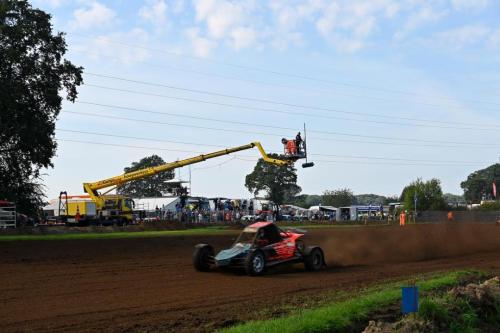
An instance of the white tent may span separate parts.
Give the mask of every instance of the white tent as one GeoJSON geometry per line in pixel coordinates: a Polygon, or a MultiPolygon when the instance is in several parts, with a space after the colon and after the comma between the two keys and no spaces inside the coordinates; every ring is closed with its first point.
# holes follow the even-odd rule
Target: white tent
{"type": "Polygon", "coordinates": [[[180,202],[180,197],[153,197],[149,198],[134,198],[135,208],[136,210],[155,211],[157,207],[163,211],[167,211],[168,210],[172,212],[176,212],[176,204],[180,202]]]}

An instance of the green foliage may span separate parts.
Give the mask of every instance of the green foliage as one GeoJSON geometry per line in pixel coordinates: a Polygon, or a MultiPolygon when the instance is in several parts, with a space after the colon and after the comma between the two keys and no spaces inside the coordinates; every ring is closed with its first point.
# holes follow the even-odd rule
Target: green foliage
{"type": "Polygon", "coordinates": [[[500,201],[495,201],[493,202],[486,202],[482,204],[482,205],[478,207],[479,210],[490,211],[500,211],[500,201]]]}
{"type": "Polygon", "coordinates": [[[417,199],[417,210],[421,211],[428,210],[437,210],[446,209],[447,206],[444,200],[442,191],[439,180],[435,178],[425,182],[419,178],[404,188],[400,198],[404,205],[405,209],[413,211],[415,208],[414,198],[416,193],[417,199]]]}
{"type": "Polygon", "coordinates": [[[419,317],[426,320],[432,321],[438,332],[445,331],[455,333],[476,333],[484,331],[491,332],[497,327],[500,320],[500,310],[497,304],[484,306],[478,305],[472,306],[467,297],[450,294],[445,294],[444,296],[429,298],[425,298],[421,301],[419,309],[419,317]]]}
{"type": "MultiPolygon", "coordinates": [[[[370,313],[400,300],[401,294],[401,283],[396,283],[388,284],[365,293],[353,295],[351,298],[315,309],[310,309],[301,311],[294,315],[285,317],[262,321],[253,321],[230,328],[221,330],[220,333],[255,333],[259,332],[274,333],[289,332],[287,333],[314,332],[350,332],[349,327],[355,322],[361,320],[367,320],[370,313]]],[[[437,277],[418,282],[419,290],[423,292],[450,286],[456,284],[466,272],[451,272],[444,273],[437,277]]]]}
{"type": "MultiPolygon", "coordinates": [[[[168,193],[172,188],[166,181],[174,178],[174,170],[163,172],[150,177],[126,183],[117,187],[117,193],[135,198],[150,197],[160,197],[163,195],[168,193]]],[[[131,166],[124,168],[124,172],[127,173],[164,164],[166,163],[162,158],[156,155],[154,155],[143,158],[138,162],[133,162],[131,166]]]]}
{"type": "Polygon", "coordinates": [[[498,187],[498,191],[500,192],[500,164],[498,163],[488,167],[484,169],[478,170],[472,173],[468,176],[466,180],[461,183],[461,186],[464,191],[464,195],[465,199],[469,202],[475,203],[479,203],[483,198],[489,199],[492,195],[492,185],[495,180],[498,187]]]}
{"type": "Polygon", "coordinates": [[[212,226],[212,227],[187,229],[185,230],[173,230],[151,231],[144,231],[128,232],[124,231],[120,232],[78,233],[54,234],[36,235],[0,235],[0,242],[5,241],[28,241],[32,240],[39,241],[76,240],[99,239],[112,239],[135,238],[169,237],[178,236],[182,237],[189,236],[212,235],[237,235],[238,231],[229,229],[225,227],[212,226]]]}
{"type": "Polygon", "coordinates": [[[355,204],[356,199],[353,193],[350,189],[344,188],[346,189],[340,189],[329,191],[325,191],[322,196],[322,205],[328,206],[339,207],[349,206],[355,204]]]}
{"type": "Polygon", "coordinates": [[[396,195],[392,196],[386,197],[386,199],[384,203],[386,205],[387,205],[391,203],[396,203],[400,201],[400,198],[396,195]]]}
{"type": "MultiPolygon", "coordinates": [[[[297,184],[297,177],[296,170],[292,164],[281,166],[265,162],[261,157],[257,163],[252,172],[246,176],[245,185],[249,191],[253,193],[256,197],[261,192],[266,192],[266,198],[279,205],[289,201],[299,193],[301,192],[301,188],[297,184]]],[[[279,154],[269,154],[270,158],[280,159],[279,154]]]]}
{"type": "MultiPolygon", "coordinates": [[[[375,205],[383,205],[387,203],[387,197],[379,195],[373,194],[358,194],[360,195],[355,195],[355,203],[359,205],[370,205],[368,204],[375,205]]],[[[398,200],[397,198],[396,201],[398,200]]]]}
{"type": "Polygon", "coordinates": [[[419,310],[418,315],[423,319],[435,322],[449,322],[450,315],[442,299],[436,298],[432,298],[428,297],[430,298],[425,298],[420,302],[419,306],[419,310]]]}
{"type": "Polygon", "coordinates": [[[301,207],[306,208],[308,208],[312,206],[316,206],[320,204],[321,202],[321,196],[319,195],[312,195],[302,194],[304,195],[299,195],[292,198],[288,201],[285,203],[287,203],[301,207]]]}
{"type": "Polygon", "coordinates": [[[0,199],[6,199],[17,203],[19,211],[32,215],[42,203],[42,189],[39,179],[41,169],[53,166],[51,160],[55,154],[57,145],[54,139],[55,131],[55,121],[61,109],[62,97],[58,94],[65,89],[68,101],[74,101],[77,96],[77,88],[82,82],[82,68],[74,65],[63,57],[66,51],[66,44],[63,33],[53,34],[50,15],[40,10],[33,9],[27,1],[2,0],[0,4],[0,152],[0,199]]]}

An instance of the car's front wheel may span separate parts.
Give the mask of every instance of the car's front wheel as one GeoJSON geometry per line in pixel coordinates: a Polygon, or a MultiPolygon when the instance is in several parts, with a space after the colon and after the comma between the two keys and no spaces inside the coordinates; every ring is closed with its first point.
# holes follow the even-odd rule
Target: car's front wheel
{"type": "Polygon", "coordinates": [[[193,255],[193,264],[196,270],[201,271],[209,271],[213,263],[214,259],[214,251],[213,247],[207,244],[198,244],[195,248],[193,255]]]}
{"type": "Polygon", "coordinates": [[[245,269],[247,274],[252,276],[256,276],[261,275],[265,272],[266,262],[265,257],[263,252],[259,250],[256,250],[249,254],[245,261],[245,269]]]}

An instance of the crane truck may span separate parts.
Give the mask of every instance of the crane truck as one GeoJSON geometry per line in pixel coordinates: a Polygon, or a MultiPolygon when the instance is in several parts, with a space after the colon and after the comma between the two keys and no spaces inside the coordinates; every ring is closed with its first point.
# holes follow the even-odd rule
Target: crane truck
{"type": "MultiPolygon", "coordinates": [[[[301,143],[303,148],[300,152],[298,150],[290,151],[285,147],[284,159],[278,159],[272,158],[267,155],[260,142],[253,142],[249,144],[205,154],[190,158],[176,161],[153,167],[146,168],[138,170],[102,180],[83,184],[83,189],[88,195],[75,197],[68,196],[67,192],[60,192],[58,212],[59,219],[67,225],[76,225],[96,223],[99,224],[117,224],[122,225],[127,224],[133,220],[133,215],[134,203],[132,198],[118,194],[108,194],[118,186],[125,183],[150,177],[162,172],[168,171],[214,158],[257,147],[265,162],[277,165],[284,165],[291,164],[299,159],[306,158],[305,141],[301,143]],[[104,193],[100,193],[99,190],[107,189],[104,193]]],[[[311,167],[313,163],[303,163],[303,167],[311,167]]]]}

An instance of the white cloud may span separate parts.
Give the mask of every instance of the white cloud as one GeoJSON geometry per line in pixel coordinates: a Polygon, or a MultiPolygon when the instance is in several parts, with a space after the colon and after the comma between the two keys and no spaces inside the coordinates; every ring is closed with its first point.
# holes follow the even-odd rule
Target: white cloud
{"type": "Polygon", "coordinates": [[[253,18],[253,10],[257,8],[253,1],[246,0],[246,1],[235,2],[224,0],[199,0],[195,2],[196,20],[206,24],[208,31],[208,35],[216,39],[221,39],[229,35],[232,30],[244,24],[253,18]]]}
{"type": "Polygon", "coordinates": [[[73,14],[74,18],[70,23],[70,27],[73,29],[87,29],[92,28],[94,29],[100,26],[108,26],[112,24],[117,14],[111,9],[100,3],[96,1],[91,3],[85,7],[81,8],[75,10],[73,14]]]}
{"type": "Polygon", "coordinates": [[[490,0],[451,0],[451,4],[454,10],[481,10],[485,8],[490,4],[490,0]]]}
{"type": "Polygon", "coordinates": [[[35,0],[32,2],[36,5],[42,5],[40,6],[48,5],[48,6],[56,8],[61,6],[67,0],[35,0]]]}
{"type": "Polygon", "coordinates": [[[158,28],[160,28],[166,24],[167,5],[164,0],[148,0],[144,6],[140,8],[139,12],[139,16],[144,20],[150,22],[158,28]]]}
{"type": "Polygon", "coordinates": [[[478,24],[476,25],[467,25],[444,31],[433,34],[431,37],[425,38],[421,38],[420,41],[422,45],[429,48],[438,49],[459,50],[469,47],[489,47],[493,48],[500,47],[500,28],[494,29],[484,25],[478,24]]]}
{"type": "Polygon", "coordinates": [[[236,2],[225,0],[199,0],[194,2],[194,6],[196,15],[197,29],[188,29],[186,33],[190,39],[194,50],[198,55],[205,56],[220,43],[224,41],[233,48],[237,50],[255,45],[262,36],[262,32],[266,28],[262,26],[258,27],[258,23],[262,18],[262,13],[258,11],[264,7],[259,7],[253,0],[245,0],[236,2]]]}
{"type": "Polygon", "coordinates": [[[420,8],[412,14],[410,14],[403,27],[393,35],[396,40],[401,40],[406,37],[416,29],[434,22],[436,22],[445,17],[447,13],[447,9],[435,8],[427,5],[420,8]]]}
{"type": "Polygon", "coordinates": [[[335,3],[333,3],[326,8],[325,7],[324,13],[316,22],[316,29],[324,36],[328,36],[333,30],[338,20],[338,16],[340,11],[340,7],[335,3]]]}
{"type": "Polygon", "coordinates": [[[129,64],[139,63],[148,59],[149,57],[149,51],[143,48],[129,47],[128,42],[133,41],[134,45],[147,45],[149,41],[149,35],[146,31],[136,28],[126,32],[120,32],[103,35],[98,36],[90,40],[86,44],[76,45],[75,48],[78,51],[83,51],[93,59],[98,59],[102,57],[109,57],[117,60],[121,63],[131,65],[129,64]]]}
{"type": "Polygon", "coordinates": [[[367,39],[371,37],[377,30],[380,22],[396,17],[400,10],[399,2],[392,0],[359,0],[355,1],[338,1],[329,3],[319,10],[315,25],[318,33],[331,42],[334,47],[343,52],[354,52],[359,50],[367,44],[367,39]]]}
{"type": "Polygon", "coordinates": [[[237,49],[245,48],[251,46],[255,42],[257,35],[257,34],[253,29],[249,28],[240,27],[235,29],[230,33],[231,40],[234,48],[237,49]]]}
{"type": "Polygon", "coordinates": [[[299,32],[281,32],[277,33],[268,33],[267,35],[271,36],[269,43],[273,48],[283,51],[287,49],[291,45],[298,47],[301,47],[305,45],[303,34],[299,32]]]}
{"type": "Polygon", "coordinates": [[[214,41],[204,37],[201,37],[199,33],[199,29],[195,27],[191,27],[193,28],[186,29],[185,33],[190,40],[191,46],[194,52],[198,56],[203,57],[207,57],[210,53],[217,45],[214,41]]]}
{"type": "Polygon", "coordinates": [[[446,45],[452,48],[457,49],[476,44],[483,42],[486,37],[490,34],[490,29],[484,26],[480,25],[468,25],[462,27],[438,33],[436,36],[436,40],[439,45],[446,45]]]}
{"type": "Polygon", "coordinates": [[[172,11],[174,14],[178,14],[184,11],[186,5],[186,1],[184,0],[174,0],[172,4],[172,11]]]}
{"type": "Polygon", "coordinates": [[[498,28],[492,32],[488,39],[488,46],[495,48],[500,48],[500,28],[498,28]]]}

